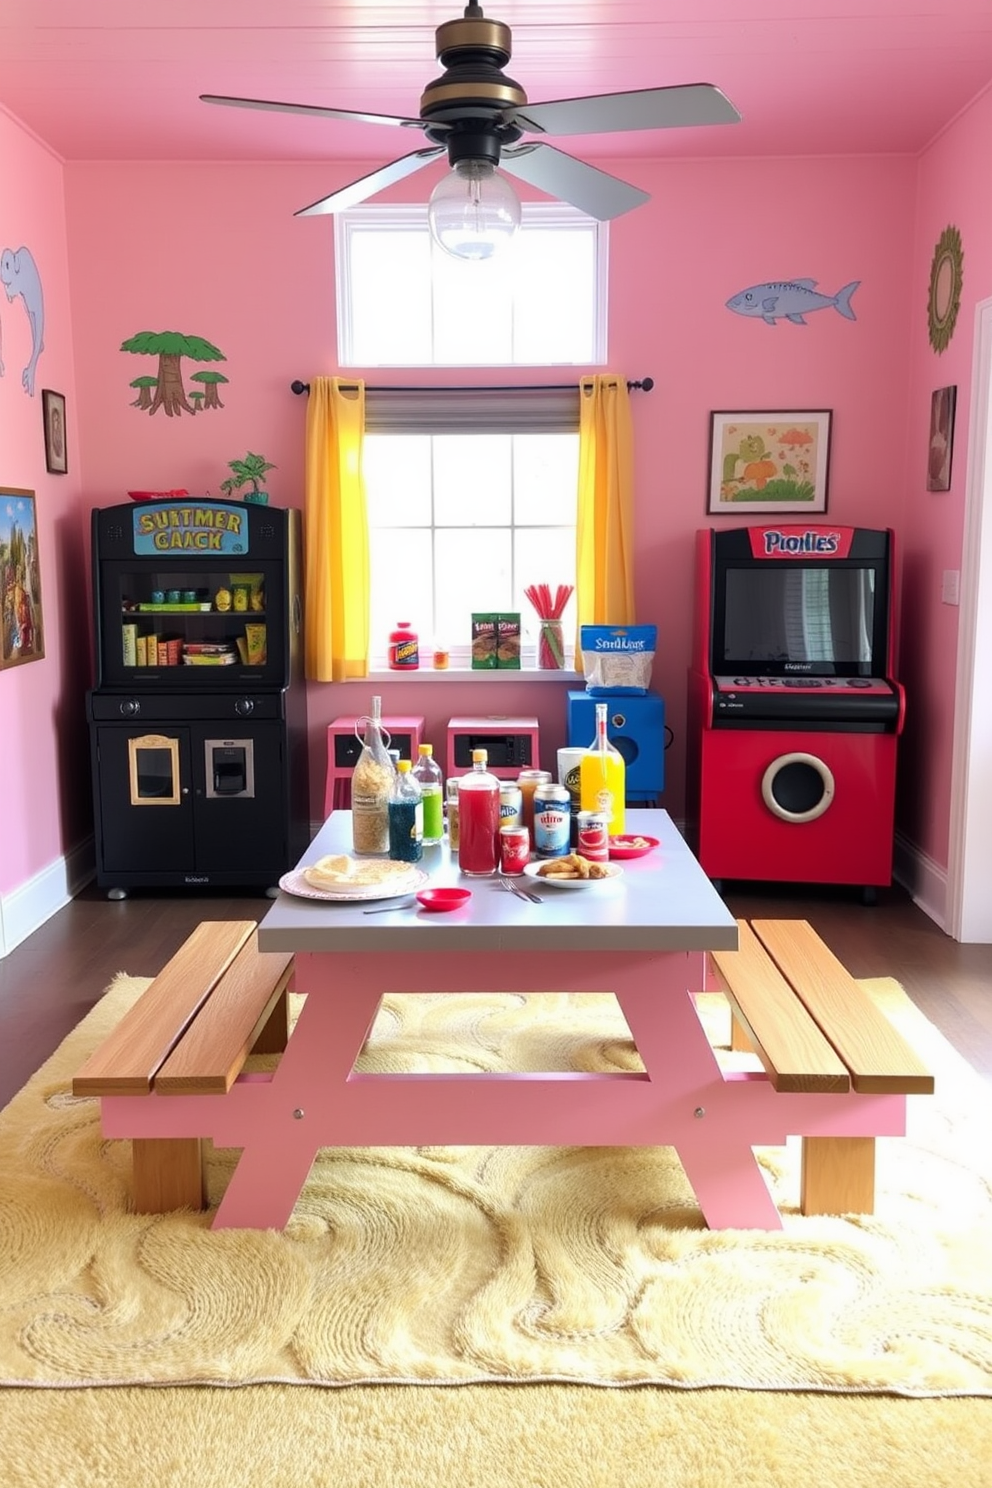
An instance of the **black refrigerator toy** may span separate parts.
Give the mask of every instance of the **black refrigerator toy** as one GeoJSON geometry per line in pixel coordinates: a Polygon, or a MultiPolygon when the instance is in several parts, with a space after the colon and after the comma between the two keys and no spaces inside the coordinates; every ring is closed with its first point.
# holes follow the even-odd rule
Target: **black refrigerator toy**
{"type": "Polygon", "coordinates": [[[298,860],[309,840],[305,687],[302,669],[302,616],[299,512],[254,504],[187,498],[137,502],[96,510],[92,513],[92,563],[95,607],[96,685],[87,695],[93,777],[97,882],[113,898],[123,898],[129,888],[274,888],[280,876],[298,860]]]}

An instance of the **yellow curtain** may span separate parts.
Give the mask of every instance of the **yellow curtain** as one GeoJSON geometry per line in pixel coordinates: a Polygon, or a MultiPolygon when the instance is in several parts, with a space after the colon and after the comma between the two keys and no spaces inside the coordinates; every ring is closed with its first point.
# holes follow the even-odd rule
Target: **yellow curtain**
{"type": "Polygon", "coordinates": [[[576,594],[577,624],[633,624],[635,619],[633,589],[633,473],[632,428],[627,380],[607,373],[580,379],[580,416],[579,491],[577,521],[576,594]]]}
{"type": "Polygon", "coordinates": [[[307,678],[319,681],[341,681],[368,676],[370,585],[368,525],[362,463],[365,399],[364,383],[320,376],[310,381],[306,426],[305,557],[305,657],[307,678]]]}

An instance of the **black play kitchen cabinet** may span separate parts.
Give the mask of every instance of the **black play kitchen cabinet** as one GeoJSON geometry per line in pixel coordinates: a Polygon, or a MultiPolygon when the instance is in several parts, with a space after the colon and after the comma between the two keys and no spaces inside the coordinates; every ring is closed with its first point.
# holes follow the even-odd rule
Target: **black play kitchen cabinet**
{"type": "Polygon", "coordinates": [[[309,839],[306,709],[302,661],[301,541],[299,512],[257,504],[185,498],[131,503],[95,510],[92,515],[92,566],[95,608],[96,686],[86,695],[93,778],[97,884],[121,899],[130,888],[272,888],[301,855],[309,839]]]}

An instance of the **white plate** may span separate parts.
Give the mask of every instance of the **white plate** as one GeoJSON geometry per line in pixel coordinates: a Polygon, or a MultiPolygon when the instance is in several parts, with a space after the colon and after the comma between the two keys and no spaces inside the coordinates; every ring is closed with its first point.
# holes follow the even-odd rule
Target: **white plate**
{"type": "Polygon", "coordinates": [[[566,889],[583,889],[605,884],[623,875],[623,869],[617,864],[612,862],[599,865],[607,870],[605,876],[593,879],[576,879],[561,878],[540,873],[539,869],[551,860],[528,863],[524,868],[524,874],[542,884],[548,884],[554,887],[566,889]]]}
{"type": "Polygon", "coordinates": [[[313,886],[307,881],[302,870],[297,869],[284,874],[279,881],[279,887],[293,896],[316,900],[337,902],[367,900],[383,900],[412,894],[429,882],[429,874],[419,869],[413,870],[410,877],[388,887],[380,884],[357,885],[353,887],[326,890],[313,886]]]}

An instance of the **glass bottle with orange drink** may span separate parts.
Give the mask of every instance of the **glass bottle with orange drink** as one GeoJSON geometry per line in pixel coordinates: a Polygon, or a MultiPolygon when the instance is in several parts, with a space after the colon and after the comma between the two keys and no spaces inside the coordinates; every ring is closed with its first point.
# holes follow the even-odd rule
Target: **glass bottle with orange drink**
{"type": "Polygon", "coordinates": [[[625,763],[622,755],[607,737],[607,703],[596,703],[596,737],[579,764],[580,806],[581,811],[602,811],[608,816],[608,832],[611,837],[624,833],[625,817],[625,763]]]}

